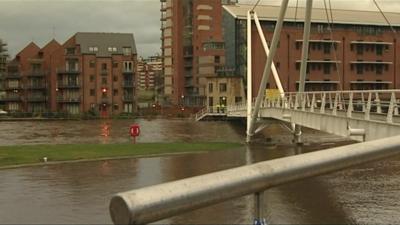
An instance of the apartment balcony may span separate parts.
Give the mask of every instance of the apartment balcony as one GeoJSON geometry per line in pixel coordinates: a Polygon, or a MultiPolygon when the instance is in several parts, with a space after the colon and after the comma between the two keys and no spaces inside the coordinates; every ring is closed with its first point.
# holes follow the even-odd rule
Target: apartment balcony
{"type": "Polygon", "coordinates": [[[10,85],[6,83],[3,87],[2,89],[5,90],[18,90],[22,89],[22,85],[20,84],[14,85],[10,85]]]}
{"type": "Polygon", "coordinates": [[[133,88],[135,86],[133,80],[127,80],[129,81],[124,81],[122,85],[123,88],[133,88]]]}
{"type": "Polygon", "coordinates": [[[4,96],[0,97],[0,101],[13,102],[18,102],[22,101],[22,100],[21,96],[17,95],[6,95],[8,96],[4,96]]]}
{"type": "Polygon", "coordinates": [[[123,69],[122,73],[125,75],[133,75],[134,73],[134,71],[132,70],[127,69],[123,69]]]}
{"type": "Polygon", "coordinates": [[[81,102],[81,98],[80,96],[76,97],[61,96],[57,96],[57,102],[60,103],[79,103],[81,102]]]}
{"type": "Polygon", "coordinates": [[[191,62],[185,62],[184,65],[185,68],[189,68],[193,67],[193,63],[191,62]]]}
{"type": "Polygon", "coordinates": [[[76,75],[80,74],[80,73],[79,69],[68,68],[66,69],[59,69],[61,68],[57,69],[57,74],[61,74],[59,75],[66,74],[76,75]]]}
{"type": "Polygon", "coordinates": [[[27,102],[45,102],[47,101],[47,97],[42,95],[36,95],[38,96],[32,95],[34,96],[29,96],[25,99],[27,99],[27,102]]]}
{"type": "Polygon", "coordinates": [[[122,99],[124,103],[125,102],[133,102],[134,100],[134,96],[132,95],[124,95],[122,99]]]}
{"type": "Polygon", "coordinates": [[[60,89],[78,89],[82,86],[78,83],[74,82],[58,82],[57,87],[60,89]]]}
{"type": "Polygon", "coordinates": [[[27,76],[30,77],[42,77],[46,76],[46,72],[42,71],[30,71],[27,76]]]}
{"type": "Polygon", "coordinates": [[[36,83],[34,84],[27,84],[26,87],[28,89],[35,90],[46,89],[47,87],[47,85],[43,83],[36,83]]]}
{"type": "Polygon", "coordinates": [[[22,78],[21,73],[17,72],[9,72],[3,76],[7,79],[20,79],[22,78]]]}

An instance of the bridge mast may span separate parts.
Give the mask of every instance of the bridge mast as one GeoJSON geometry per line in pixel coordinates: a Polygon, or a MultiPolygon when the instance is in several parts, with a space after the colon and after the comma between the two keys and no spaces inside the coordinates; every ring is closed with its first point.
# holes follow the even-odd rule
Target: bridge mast
{"type": "MultiPolygon", "coordinates": [[[[252,96],[248,91],[247,102],[248,102],[247,135],[246,141],[250,142],[251,138],[255,133],[255,123],[260,109],[261,103],[265,93],[266,85],[269,79],[273,59],[276,53],[277,47],[280,37],[281,30],[283,25],[285,15],[289,0],[283,0],[282,3],[273,36],[271,46],[270,53],[267,57],[266,65],[265,66],[263,75],[258,94],[256,100],[253,112],[249,113],[252,109],[252,96]]],[[[302,59],[301,64],[300,77],[299,92],[304,92],[305,86],[305,82],[307,69],[307,65],[309,42],[311,22],[312,4],[314,0],[307,0],[303,40],[302,59]]],[[[248,41],[248,56],[248,63],[251,58],[251,49],[249,52],[249,48],[251,48],[251,42],[248,41]]],[[[249,31],[251,28],[251,24],[249,25],[249,18],[248,20],[248,39],[251,38],[249,31]]],[[[248,81],[247,85],[248,89],[252,85],[249,81],[249,70],[248,73],[248,81]]],[[[247,17],[252,17],[249,13],[247,17]]],[[[251,64],[247,69],[251,68],[251,64]]]]}

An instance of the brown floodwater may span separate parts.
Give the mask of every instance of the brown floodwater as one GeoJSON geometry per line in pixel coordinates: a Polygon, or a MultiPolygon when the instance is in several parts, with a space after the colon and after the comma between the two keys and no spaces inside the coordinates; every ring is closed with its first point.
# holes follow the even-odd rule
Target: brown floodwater
{"type": "MultiPolygon", "coordinates": [[[[342,138],[310,130],[304,131],[305,146],[299,147],[291,145],[291,135],[277,123],[271,123],[254,144],[233,150],[176,156],[102,161],[54,165],[4,170],[0,170],[0,224],[111,224],[108,209],[109,201],[112,195],[119,192],[235,167],[261,161],[319,150],[349,143],[342,138]],[[276,147],[266,146],[264,136],[271,137],[276,147]]],[[[331,174],[284,185],[270,189],[265,192],[265,203],[264,214],[269,224],[400,224],[400,156],[331,174]]],[[[128,126],[135,121],[141,125],[142,132],[138,142],[209,141],[233,141],[242,142],[244,138],[244,126],[237,122],[202,122],[198,123],[188,120],[169,120],[158,119],[129,121],[124,120],[104,121],[0,122],[0,145],[58,143],[120,143],[129,142],[128,126]],[[103,125],[110,126],[109,135],[104,135],[103,125]]],[[[157,223],[190,224],[251,224],[253,219],[253,196],[247,196],[167,219],[157,223]]]]}

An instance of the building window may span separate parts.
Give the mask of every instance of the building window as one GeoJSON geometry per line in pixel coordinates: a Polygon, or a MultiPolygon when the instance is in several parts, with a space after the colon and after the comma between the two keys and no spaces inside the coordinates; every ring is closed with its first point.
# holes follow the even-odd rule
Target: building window
{"type": "Polygon", "coordinates": [[[300,63],[295,63],[296,70],[300,70],[300,63]]]}
{"type": "Polygon", "coordinates": [[[114,62],[113,64],[113,68],[118,68],[118,62],[114,62]]]}
{"type": "Polygon", "coordinates": [[[74,55],[75,53],[75,48],[66,48],[66,54],[69,55],[74,55]]]}
{"type": "Polygon", "coordinates": [[[132,72],[133,70],[133,62],[129,61],[127,61],[123,63],[124,67],[124,71],[127,72],[132,72]]]}
{"type": "Polygon", "coordinates": [[[376,65],[376,74],[383,74],[383,65],[376,65]]]}
{"type": "Polygon", "coordinates": [[[94,89],[90,89],[90,96],[95,96],[95,90],[94,89]]]}
{"type": "Polygon", "coordinates": [[[220,56],[215,56],[214,62],[216,63],[220,63],[220,56]]]}
{"type": "Polygon", "coordinates": [[[102,84],[107,84],[107,78],[102,78],[102,84]]]}
{"type": "Polygon", "coordinates": [[[114,76],[113,79],[114,82],[117,82],[118,81],[118,77],[116,76],[114,76]]]}
{"type": "Polygon", "coordinates": [[[364,51],[363,45],[359,44],[357,46],[357,54],[362,55],[363,53],[363,49],[364,51]]]}
{"type": "Polygon", "coordinates": [[[107,92],[102,92],[102,98],[107,98],[107,92]]]}
{"type": "Polygon", "coordinates": [[[94,75],[90,75],[90,82],[94,82],[95,78],[95,76],[94,75]]]}
{"type": "Polygon", "coordinates": [[[107,70],[107,64],[106,63],[102,63],[102,65],[101,69],[103,70],[107,70]]]}
{"type": "Polygon", "coordinates": [[[118,104],[114,104],[113,107],[114,110],[119,110],[119,108],[118,104]]]}
{"type": "Polygon", "coordinates": [[[277,62],[276,64],[276,68],[279,69],[280,69],[280,62],[277,62]]]}
{"type": "Polygon", "coordinates": [[[90,46],[89,48],[89,52],[98,52],[98,47],[96,46],[90,46]]]}
{"type": "Polygon", "coordinates": [[[209,97],[208,101],[209,99],[208,103],[210,104],[207,104],[211,107],[213,107],[214,103],[213,102],[213,97],[209,97]]]}
{"type": "Polygon", "coordinates": [[[361,64],[357,64],[356,69],[357,67],[357,74],[363,74],[363,65],[361,64]]]}
{"type": "Polygon", "coordinates": [[[91,103],[90,106],[91,109],[95,109],[96,105],[95,103],[91,103]]]}
{"type": "Polygon", "coordinates": [[[209,93],[212,93],[213,91],[213,83],[209,83],[208,87],[209,91],[209,93]]]}
{"type": "Polygon", "coordinates": [[[95,61],[94,60],[90,60],[89,66],[91,67],[89,68],[95,68],[95,61]]]}
{"type": "Polygon", "coordinates": [[[383,46],[381,45],[377,45],[376,48],[376,54],[378,55],[382,55],[383,53],[383,46]]]}
{"type": "Polygon", "coordinates": [[[237,97],[236,95],[235,99],[235,103],[241,103],[242,101],[242,97],[237,97]]]}
{"type": "Polygon", "coordinates": [[[132,50],[131,47],[123,47],[123,55],[124,55],[128,56],[132,54],[132,50]]]}
{"type": "Polygon", "coordinates": [[[331,52],[331,45],[329,44],[324,44],[324,54],[330,54],[331,52]]]}
{"type": "Polygon", "coordinates": [[[227,84],[225,83],[220,83],[219,86],[219,91],[222,92],[226,92],[227,90],[227,84]]]}
{"type": "Polygon", "coordinates": [[[118,89],[114,89],[113,92],[113,96],[118,96],[118,89]]]}
{"type": "Polygon", "coordinates": [[[323,68],[324,74],[330,74],[331,72],[331,65],[326,63],[323,65],[323,68]]]}
{"type": "Polygon", "coordinates": [[[296,42],[296,49],[299,50],[301,46],[301,42],[296,42]]]}

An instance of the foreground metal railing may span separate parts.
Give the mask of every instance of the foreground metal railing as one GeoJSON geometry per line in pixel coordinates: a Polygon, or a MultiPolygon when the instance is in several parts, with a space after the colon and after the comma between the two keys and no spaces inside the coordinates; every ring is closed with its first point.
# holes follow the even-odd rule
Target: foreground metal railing
{"type": "Polygon", "coordinates": [[[139,189],[118,194],[112,198],[110,205],[110,212],[112,220],[115,224],[144,224],[157,221],[190,211],[254,193],[259,194],[269,188],[286,183],[336,171],[360,164],[389,157],[400,153],[400,136],[340,147],[300,155],[277,159],[200,176],[139,189]]]}
{"type": "MultiPolygon", "coordinates": [[[[336,116],[342,115],[352,119],[355,113],[359,114],[362,113],[362,118],[358,114],[356,118],[368,120],[375,120],[371,118],[371,114],[385,116],[384,120],[380,119],[379,121],[394,123],[393,117],[399,115],[400,97],[400,90],[360,90],[358,91],[336,91],[314,92],[310,92],[296,93],[298,92],[285,93],[283,97],[278,96],[272,97],[266,97],[262,103],[261,108],[277,108],[288,109],[312,112],[313,113],[330,114],[336,116]]],[[[241,111],[246,110],[246,104],[240,104],[228,107],[228,112],[241,111]]]]}

